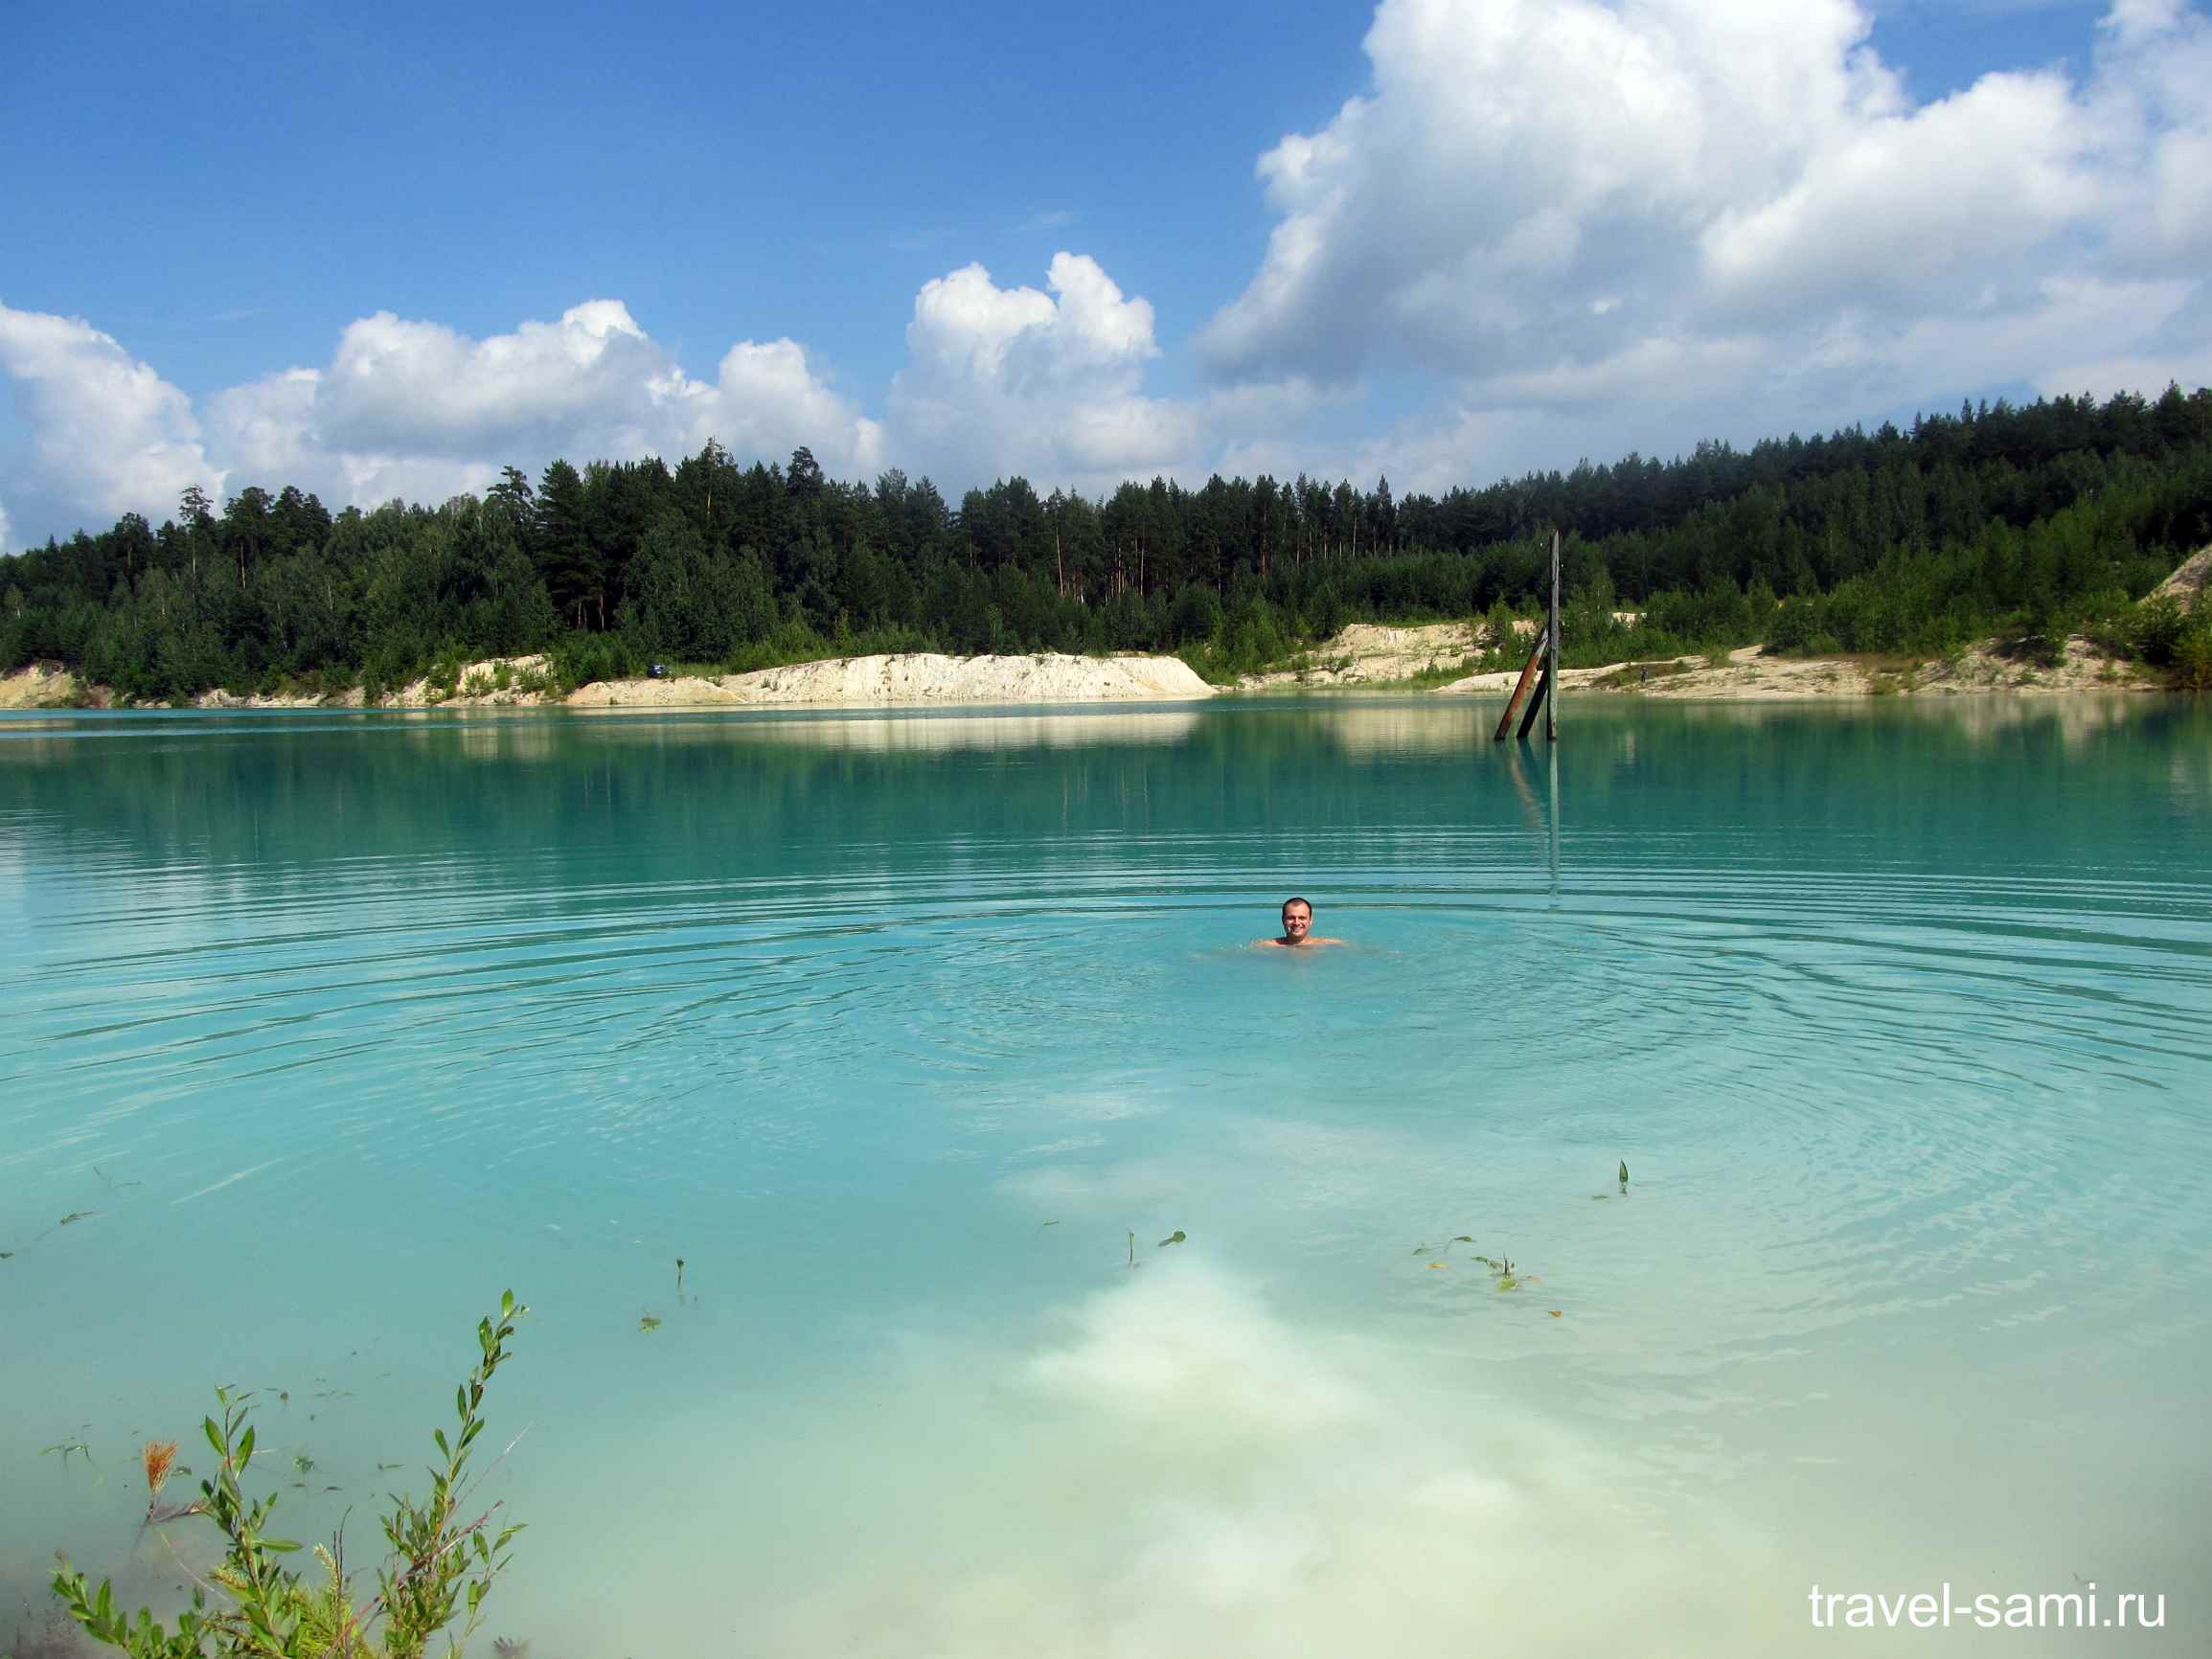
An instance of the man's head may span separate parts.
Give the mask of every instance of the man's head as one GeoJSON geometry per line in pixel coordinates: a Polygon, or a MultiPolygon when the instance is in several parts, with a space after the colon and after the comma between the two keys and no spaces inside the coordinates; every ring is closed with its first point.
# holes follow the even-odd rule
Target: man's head
{"type": "Polygon", "coordinates": [[[1285,901],[1282,907],[1281,918],[1284,938],[1293,942],[1302,941],[1310,934],[1312,917],[1311,905],[1303,897],[1292,897],[1285,901]]]}

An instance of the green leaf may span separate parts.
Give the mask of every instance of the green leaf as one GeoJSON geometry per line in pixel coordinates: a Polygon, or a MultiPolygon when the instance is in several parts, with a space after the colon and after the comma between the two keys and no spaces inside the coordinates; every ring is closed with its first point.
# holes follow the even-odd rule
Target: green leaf
{"type": "Polygon", "coordinates": [[[219,1457],[225,1450],[221,1432],[214,1419],[211,1417],[203,1420],[203,1426],[206,1437],[211,1446],[219,1457]]]}
{"type": "Polygon", "coordinates": [[[254,1428],[248,1427],[239,1441],[237,1448],[236,1461],[241,1469],[250,1463],[256,1442],[256,1434],[254,1428]]]}
{"type": "Polygon", "coordinates": [[[1188,1240],[1184,1230],[1177,1229],[1169,1237],[1158,1241],[1157,1248],[1162,1248],[1182,1243],[1188,1240]]]}
{"type": "Polygon", "coordinates": [[[302,1546],[298,1541],[283,1539],[263,1539],[259,1542],[262,1549],[275,1553],[286,1553],[298,1551],[302,1546]]]}

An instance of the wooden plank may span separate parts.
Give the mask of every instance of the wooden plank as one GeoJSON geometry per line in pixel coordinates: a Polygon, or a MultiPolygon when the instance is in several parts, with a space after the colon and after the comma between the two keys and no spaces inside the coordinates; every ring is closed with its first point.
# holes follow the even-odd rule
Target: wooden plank
{"type": "Polygon", "coordinates": [[[1560,626],[1560,570],[1561,539],[1560,533],[1555,527],[1552,539],[1551,591],[1548,632],[1549,651],[1545,675],[1544,693],[1547,739],[1556,742],[1558,736],[1556,701],[1560,626]]]}
{"type": "Polygon", "coordinates": [[[1543,670],[1541,679],[1535,695],[1531,700],[1521,720],[1517,735],[1518,739],[1525,740],[1528,737],[1538,715],[1544,707],[1552,686],[1552,675],[1548,667],[1543,670]]]}
{"type": "Polygon", "coordinates": [[[1503,741],[1513,726],[1516,715],[1536,675],[1545,648],[1544,640],[1540,636],[1534,644],[1529,657],[1521,672],[1494,736],[1494,741],[1503,741]]]}

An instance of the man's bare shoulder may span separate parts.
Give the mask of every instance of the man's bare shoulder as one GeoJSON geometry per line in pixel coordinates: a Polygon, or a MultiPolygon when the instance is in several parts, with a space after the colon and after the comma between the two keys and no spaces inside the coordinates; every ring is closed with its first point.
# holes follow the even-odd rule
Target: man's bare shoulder
{"type": "Polygon", "coordinates": [[[1300,941],[1292,942],[1278,938],[1268,938],[1252,941],[1252,948],[1301,949],[1312,946],[1344,946],[1348,942],[1338,938],[1309,935],[1300,941]]]}

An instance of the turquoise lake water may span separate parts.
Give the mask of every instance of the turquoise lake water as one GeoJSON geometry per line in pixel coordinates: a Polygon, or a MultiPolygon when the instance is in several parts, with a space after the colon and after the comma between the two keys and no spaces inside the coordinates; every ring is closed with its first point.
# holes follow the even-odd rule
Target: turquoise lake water
{"type": "Polygon", "coordinates": [[[1566,703],[1559,748],[1491,745],[1494,705],[1435,700],[1237,701],[1147,710],[828,716],[487,713],[0,716],[0,1650],[41,1630],[53,1551],[158,1597],[207,1557],[204,1522],[144,1533],[138,1444],[196,1436],[217,1382],[255,1389],[281,1528],[373,1557],[376,1494],[419,1474],[473,1353],[472,1324],[510,1284],[534,1309],[490,1396],[489,1451],[528,1430],[483,1489],[528,1525],[472,1652],[507,1636],[543,1659],[675,1656],[2212,1651],[2212,709],[2158,698],[1830,706],[1566,703]],[[2164,1594],[2162,1631],[1813,1629],[1810,1592],[2076,1592],[2164,1594]],[[1348,948],[1291,955],[1249,949],[1292,891],[1348,948]],[[1519,1288],[1502,1292],[1475,1253],[1513,1260],[1519,1288]]]}

